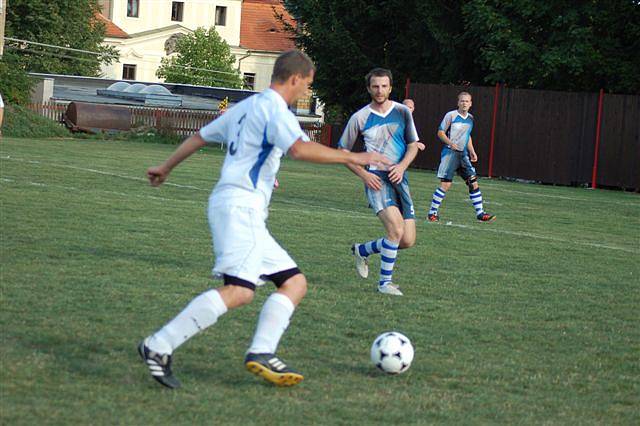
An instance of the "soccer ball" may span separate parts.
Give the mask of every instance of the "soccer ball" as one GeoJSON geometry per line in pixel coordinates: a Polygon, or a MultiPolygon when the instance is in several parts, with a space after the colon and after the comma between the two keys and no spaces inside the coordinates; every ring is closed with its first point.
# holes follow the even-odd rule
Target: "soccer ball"
{"type": "Polygon", "coordinates": [[[388,374],[399,374],[405,372],[411,365],[414,355],[414,349],[409,339],[404,334],[393,331],[391,332],[386,332],[378,336],[374,341],[371,348],[371,360],[376,367],[388,374]]]}

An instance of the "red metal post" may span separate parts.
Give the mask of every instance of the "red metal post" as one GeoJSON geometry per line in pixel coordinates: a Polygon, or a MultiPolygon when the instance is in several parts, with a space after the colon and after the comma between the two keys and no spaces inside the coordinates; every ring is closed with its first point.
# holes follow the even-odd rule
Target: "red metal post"
{"type": "Polygon", "coordinates": [[[493,164],[494,152],[495,134],[497,115],[498,110],[499,94],[499,90],[500,84],[496,82],[494,97],[494,101],[492,118],[492,122],[490,138],[489,163],[488,172],[488,176],[490,179],[493,175],[493,164]]]}
{"type": "Polygon", "coordinates": [[[405,99],[409,97],[410,79],[411,78],[407,77],[405,87],[405,95],[404,97],[405,99]]]}
{"type": "Polygon", "coordinates": [[[597,120],[594,158],[592,174],[592,181],[591,188],[596,189],[597,170],[599,154],[599,150],[601,127],[602,111],[604,94],[603,89],[600,89],[599,96],[598,105],[597,120]]]}

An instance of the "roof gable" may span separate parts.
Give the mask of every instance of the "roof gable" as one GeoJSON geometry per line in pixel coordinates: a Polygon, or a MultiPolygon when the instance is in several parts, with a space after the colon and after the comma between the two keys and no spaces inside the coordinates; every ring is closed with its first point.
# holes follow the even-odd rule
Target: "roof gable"
{"type": "Polygon", "coordinates": [[[279,0],[246,0],[242,2],[242,9],[240,37],[240,46],[251,50],[274,51],[279,52],[293,49],[295,45],[289,34],[285,33],[282,24],[278,21],[274,15],[274,11],[279,14],[283,14],[287,23],[296,24],[287,12],[279,0]]]}
{"type": "Polygon", "coordinates": [[[102,22],[105,25],[106,29],[105,37],[118,38],[129,38],[129,35],[123,30],[103,15],[97,12],[95,15],[98,21],[102,22]]]}

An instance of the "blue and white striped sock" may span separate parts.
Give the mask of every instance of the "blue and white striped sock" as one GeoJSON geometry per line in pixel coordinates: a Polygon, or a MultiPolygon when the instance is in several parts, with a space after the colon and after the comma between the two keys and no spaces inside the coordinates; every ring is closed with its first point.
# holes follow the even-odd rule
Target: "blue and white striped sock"
{"type": "Polygon", "coordinates": [[[357,248],[359,252],[360,256],[365,257],[374,254],[380,253],[382,246],[383,237],[378,239],[370,241],[363,244],[357,244],[357,248]]]}
{"type": "Polygon", "coordinates": [[[437,216],[438,210],[442,202],[446,195],[446,191],[439,187],[435,190],[433,196],[430,209],[429,214],[436,214],[437,216]]]}
{"type": "Polygon", "coordinates": [[[392,281],[392,276],[394,265],[396,260],[399,243],[397,242],[390,241],[385,238],[382,240],[381,257],[381,265],[379,285],[383,285],[392,281]]]}
{"type": "Polygon", "coordinates": [[[484,213],[483,204],[482,194],[479,188],[478,189],[470,191],[469,196],[474,207],[477,216],[484,213]]]}

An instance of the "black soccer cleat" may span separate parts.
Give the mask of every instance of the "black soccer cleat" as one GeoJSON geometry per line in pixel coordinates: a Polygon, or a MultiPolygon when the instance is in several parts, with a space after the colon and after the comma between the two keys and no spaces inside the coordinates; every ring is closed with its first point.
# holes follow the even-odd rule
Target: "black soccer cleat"
{"type": "Polygon", "coordinates": [[[299,383],[304,379],[303,375],[290,368],[280,359],[275,354],[267,353],[248,353],[245,359],[245,365],[248,370],[253,373],[264,378],[264,379],[277,386],[293,386],[299,383]]]}
{"type": "Polygon", "coordinates": [[[160,354],[151,350],[145,345],[145,341],[142,341],[138,347],[138,352],[148,368],[152,377],[162,385],[172,389],[179,388],[181,385],[179,381],[173,376],[171,369],[172,356],[168,354],[160,354]]]}

